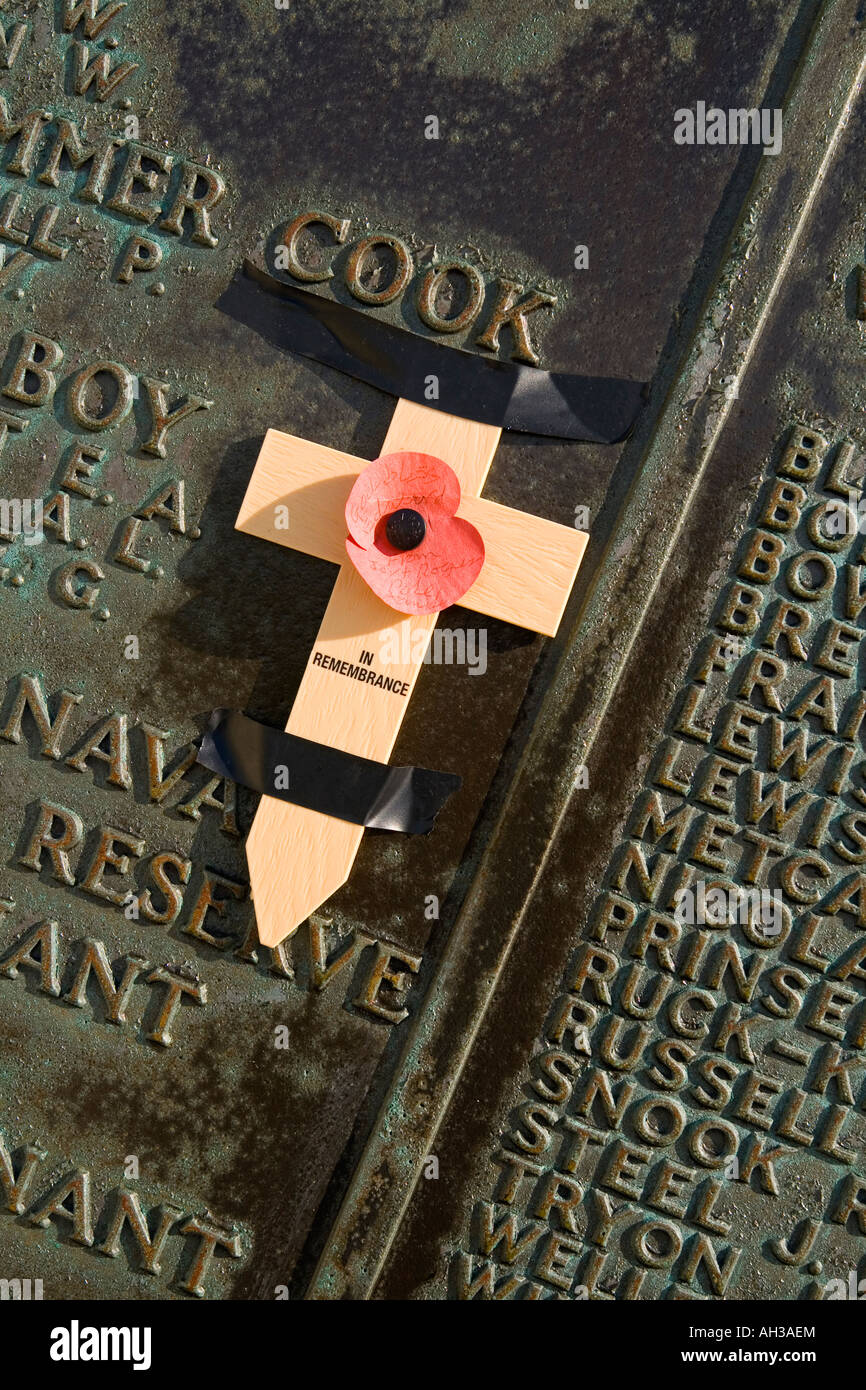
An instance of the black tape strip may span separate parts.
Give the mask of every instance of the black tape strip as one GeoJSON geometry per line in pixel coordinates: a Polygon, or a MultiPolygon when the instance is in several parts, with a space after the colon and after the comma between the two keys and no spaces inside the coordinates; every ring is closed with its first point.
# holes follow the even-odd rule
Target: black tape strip
{"type": "Polygon", "coordinates": [[[196,759],[217,774],[251,789],[348,822],[372,828],[415,834],[428,834],[445,800],[462,785],[460,776],[410,766],[392,767],[268,727],[238,712],[216,709],[196,759]]]}
{"type": "Polygon", "coordinates": [[[603,443],[616,443],[630,431],[642,402],[643,383],[619,378],[591,377],[551,372],[481,356],[436,342],[357,310],[280,281],[247,260],[244,264],[246,280],[238,274],[218,302],[219,309],[256,330],[277,347],[299,353],[395,395],[466,418],[520,432],[603,443]],[[426,378],[432,375],[438,378],[439,399],[425,398],[426,378]]]}

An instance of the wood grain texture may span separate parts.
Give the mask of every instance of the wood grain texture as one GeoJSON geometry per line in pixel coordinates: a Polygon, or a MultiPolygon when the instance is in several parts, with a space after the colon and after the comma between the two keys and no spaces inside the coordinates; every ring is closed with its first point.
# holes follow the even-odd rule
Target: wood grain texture
{"type": "Polygon", "coordinates": [[[234,526],[243,532],[339,564],[346,562],[344,513],[347,497],[355,480],[368,461],[271,429],[266,434],[234,526]],[[288,530],[277,527],[277,509],[280,505],[288,508],[288,530]]]}
{"type": "MultiPolygon", "coordinates": [[[[311,657],[287,723],[287,731],[384,762],[388,760],[424,656],[420,641],[407,643],[409,662],[380,665],[383,634],[407,627],[415,634],[424,626],[431,632],[437,616],[402,618],[374,595],[346,559],[340,571],[311,657]],[[373,651],[375,670],[410,684],[405,697],[312,664],[317,652],[357,665],[361,650],[373,651]]],[[[260,942],[273,946],[290,935],[348,878],[364,829],[264,795],[248,835],[246,849],[260,942]]],[[[443,458],[458,474],[464,492],[478,492],[483,485],[501,432],[498,428],[476,424],[400,400],[381,451],[418,450],[443,458]]],[[[247,531],[250,517],[262,512],[262,497],[275,480],[256,481],[249,509],[246,498],[237,524],[247,531]]],[[[291,545],[303,538],[299,523],[296,536],[290,531],[266,536],[291,545]]],[[[340,509],[330,517],[342,545],[344,531],[340,509]]],[[[290,445],[293,459],[302,460],[301,440],[290,445]]],[[[272,468],[273,454],[268,455],[265,472],[272,468]]],[[[306,474],[315,485],[314,472],[306,474]]]]}
{"type": "Polygon", "coordinates": [[[459,605],[551,637],[555,634],[589,539],[588,534],[484,499],[465,496],[457,514],[471,522],[481,534],[485,545],[485,562],[476,581],[459,600],[459,605]]]}

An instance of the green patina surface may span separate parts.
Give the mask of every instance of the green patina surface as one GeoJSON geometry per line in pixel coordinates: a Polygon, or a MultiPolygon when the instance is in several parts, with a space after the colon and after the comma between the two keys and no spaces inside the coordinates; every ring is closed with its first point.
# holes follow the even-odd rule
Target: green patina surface
{"type": "MultiPolygon", "coordinates": [[[[42,255],[0,289],[0,392],[30,331],[63,348],[54,400],[33,409],[0,394],[0,406],[30,418],[0,452],[0,496],[50,498],[77,441],[104,447],[93,498],[69,491],[69,539],[10,545],[0,559],[4,727],[21,673],[37,676],[55,714],[62,689],[79,696],[57,759],[45,758],[32,721],[20,743],[0,741],[0,896],[14,903],[0,918],[0,949],[45,917],[58,921],[61,997],[46,994],[35,970],[0,980],[0,1129],[10,1145],[39,1144],[47,1152],[32,1198],[77,1166],[92,1172],[95,1214],[136,1155],[144,1210],[164,1201],[237,1229],[244,1253],[218,1258],[205,1280],[209,1297],[272,1298],[277,1284],[302,1294],[382,1103],[388,1107],[395,1171],[423,1159],[424,1127],[406,1129],[417,1097],[389,1089],[411,1026],[378,1023],[355,1004],[372,959],[371,937],[425,957],[410,1007],[446,1020],[486,973],[483,957],[453,970],[444,999],[430,985],[470,886],[493,875],[504,921],[520,916],[522,897],[489,849],[534,728],[579,721],[561,676],[549,685],[571,638],[551,647],[519,630],[489,622],[487,676],[445,666],[423,671],[394,758],[462,772],[464,792],[428,841],[367,835],[352,878],[321,915],[335,957],[354,939],[357,953],[322,989],[313,988],[309,929],[289,945],[293,980],[242,945],[254,922],[251,902],[233,899],[204,925],[225,938],[208,944],[187,930],[206,870],[245,883],[243,841],[255,800],[241,791],[235,837],[212,806],[194,820],[176,809],[208,780],[193,768],[162,804],[151,800],[143,723],[164,731],[168,769],[219,704],[279,723],[289,710],[334,579],[332,567],[237,534],[232,526],[264,432],[271,425],[371,459],[383,440],[394,403],[370,388],[274,350],[214,307],[244,256],[273,246],[284,223],[308,208],[352,218],[351,241],[371,229],[402,235],[420,266],[456,254],[478,263],[491,287],[500,274],[557,295],[557,307],[532,328],[544,367],[657,380],[647,424],[624,450],[504,437],[485,495],[567,524],[586,505],[594,540],[570,619],[601,573],[663,564],[681,512],[663,506],[623,534],[617,521],[649,434],[758,163],[760,152],[673,146],[672,109],[699,99],[738,106],[781,101],[809,27],[809,5],[590,5],[590,9],[456,4],[276,8],[259,0],[186,8],[135,0],[93,40],[64,32],[55,4],[6,5],[1,23],[29,26],[20,54],[0,85],[13,118],[40,107],[73,120],[88,143],[126,137],[133,116],[141,143],[176,160],[151,196],[165,210],[185,159],[219,173],[227,192],[212,214],[216,247],[196,245],[188,217],[181,236],[80,198],[88,171],[62,167],[58,187],[10,172],[13,142],[0,155],[0,199],[20,193],[19,226],[50,203],[60,208],[53,236],[70,250],[62,262],[42,255]],[[128,1024],[112,1025],[92,980],[85,1008],[67,1004],[85,938],[100,940],[113,963],[136,953],[207,985],[206,1004],[182,1003],[168,1048],[149,1043],[159,992],[142,978],[132,988],[128,1024]],[[169,852],[192,865],[175,922],[136,921],[82,885],[103,825],[145,841],[122,884],[145,888],[153,855],[169,852]],[[69,412],[75,374],[102,358],[123,365],[140,388],[129,415],[112,430],[88,431],[69,412]],[[81,816],[86,836],[71,855],[74,886],[20,865],[43,798],[81,816]],[[81,773],[64,760],[114,710],[129,716],[129,789],[114,786],[98,757],[81,773]],[[103,104],[72,91],[72,43],[140,65],[103,104]],[[146,572],[116,560],[122,528],[163,486],[185,480],[186,532],[159,516],[143,522],[135,545],[146,572]],[[167,432],[165,458],[142,450],[152,428],[145,377],[166,383],[170,404],[192,395],[212,403],[167,432]],[[93,609],[71,609],[58,594],[59,572],[77,558],[103,571],[93,609]],[[163,253],[155,271],[116,282],[123,251],[134,234],[153,238],[163,253]],[[589,246],[590,270],[573,270],[575,245],[589,246]],[[428,114],[440,119],[439,141],[423,138],[428,114]],[[424,917],[429,894],[442,904],[438,922],[424,917]],[[273,1046],[279,1024],[289,1026],[289,1049],[273,1046]],[[124,656],[126,637],[138,638],[139,658],[124,656]]],[[[779,421],[808,406],[806,383],[821,378],[823,396],[812,408],[851,429],[863,349],[848,280],[863,247],[860,183],[848,152],[846,204],[798,282],[822,288],[814,302],[785,309],[799,352],[772,390],[779,421]],[[848,346],[829,390],[823,377],[842,311],[848,346]]],[[[458,1242],[472,1198],[487,1194],[486,1156],[517,1089],[539,1020],[525,1010],[525,994],[544,999],[586,884],[563,868],[551,952],[540,952],[531,991],[509,976],[517,1034],[492,1056],[483,1120],[460,1111],[466,1140],[457,1170],[436,1186],[446,1223],[419,1216],[427,1250],[458,1242]]],[[[132,1248],[111,1260],[72,1240],[62,1218],[46,1231],[10,1214],[0,1217],[0,1272],[44,1278],[46,1297],[179,1297],[193,1242],[173,1233],[158,1277],[139,1272],[132,1248]]],[[[734,283],[722,287],[694,364],[694,396],[707,431],[730,334],[734,283]]],[[[756,428],[736,482],[710,481],[695,505],[729,533],[748,504],[769,446],[756,428]]],[[[613,747],[588,802],[602,829],[583,832],[598,856],[611,847],[630,792],[613,747]]],[[[539,776],[518,814],[541,825],[565,803],[558,772],[578,750],[562,738],[557,755],[528,755],[539,776]]],[[[612,689],[604,678],[581,690],[579,718],[600,720],[612,689]]],[[[379,314],[424,333],[409,294],[379,314]]],[[[686,575],[706,544],[698,530],[670,574],[686,575]]],[[[644,599],[618,595],[622,631],[635,627],[644,599]]],[[[681,595],[670,619],[686,643],[692,597],[681,595]]],[[[351,303],[342,279],[348,247],[323,291],[351,303]]],[[[455,1066],[469,1035],[455,1029],[440,1070],[455,1066]]],[[[111,386],[86,398],[93,411],[111,408],[111,386]]],[[[643,685],[631,672],[632,706],[616,725],[628,725],[643,685]]],[[[660,656],[657,681],[672,686],[677,672],[660,656]]],[[[361,1227],[377,1208],[375,1195],[358,1203],[361,1227]]],[[[341,1276],[325,1270],[320,1288],[338,1290],[341,1276]]]]}

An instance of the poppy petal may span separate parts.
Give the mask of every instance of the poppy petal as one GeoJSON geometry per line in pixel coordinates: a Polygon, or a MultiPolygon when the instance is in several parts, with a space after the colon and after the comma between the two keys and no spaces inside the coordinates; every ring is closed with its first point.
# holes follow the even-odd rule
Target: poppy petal
{"type": "Polygon", "coordinates": [[[484,563],[484,543],[474,525],[454,515],[460,500],[459,478],[446,463],[430,455],[409,452],[387,455],[372,462],[357,478],[345,507],[349,535],[346,544],[348,558],[379,598],[398,611],[415,615],[434,613],[458,601],[474,582],[484,563]],[[419,511],[425,522],[425,537],[415,548],[401,552],[386,539],[385,526],[388,515],[404,507],[419,511]]]}

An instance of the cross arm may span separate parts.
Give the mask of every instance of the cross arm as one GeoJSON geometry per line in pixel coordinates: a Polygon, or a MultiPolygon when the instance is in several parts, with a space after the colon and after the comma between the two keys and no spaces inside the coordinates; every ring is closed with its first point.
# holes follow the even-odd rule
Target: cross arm
{"type": "Polygon", "coordinates": [[[462,606],[548,636],[555,635],[589,539],[587,533],[480,498],[463,497],[457,514],[475,525],[485,542],[485,562],[476,581],[458,602],[462,606]]]}
{"type": "MultiPolygon", "coordinates": [[[[587,534],[464,492],[457,514],[477,527],[484,541],[486,557],[480,576],[459,602],[463,607],[552,636],[557,628],[588,540],[587,534]]],[[[367,461],[275,430],[267,432],[235,525],[240,531],[340,564],[346,563],[344,508],[351,488],[367,461]]]]}
{"type": "Polygon", "coordinates": [[[349,493],[359,473],[367,465],[363,459],[269,428],[263,442],[235,523],[237,530],[339,564],[346,560],[344,510],[349,493]]]}

